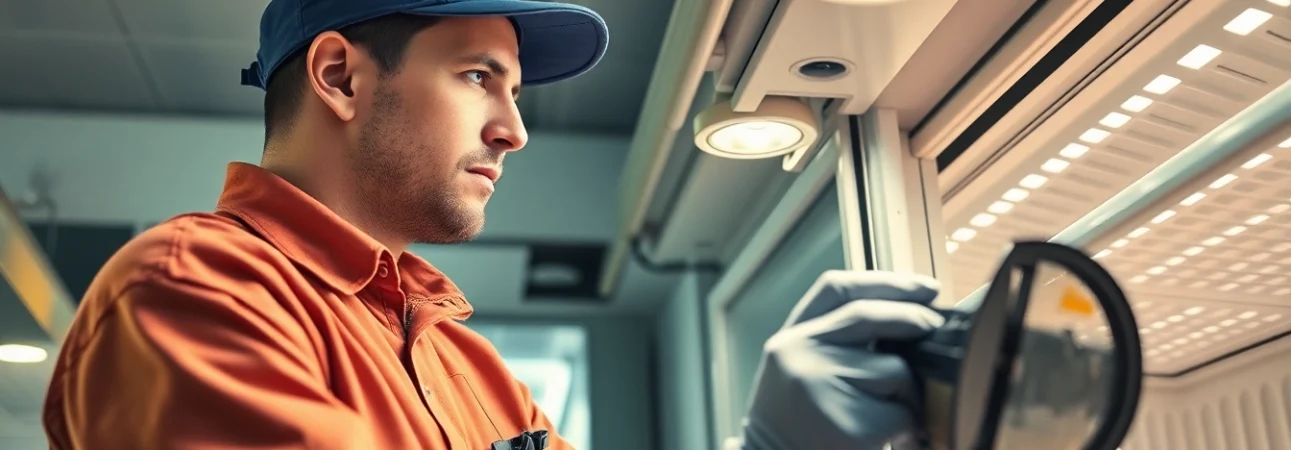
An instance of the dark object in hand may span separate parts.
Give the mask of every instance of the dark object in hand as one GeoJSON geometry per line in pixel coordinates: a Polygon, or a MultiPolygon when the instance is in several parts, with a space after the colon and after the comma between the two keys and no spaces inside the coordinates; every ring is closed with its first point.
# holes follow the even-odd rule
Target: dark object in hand
{"type": "Polygon", "coordinates": [[[539,430],[535,431],[527,431],[512,439],[504,441],[497,441],[492,444],[492,450],[541,450],[547,447],[547,441],[548,433],[544,430],[539,430]]]}

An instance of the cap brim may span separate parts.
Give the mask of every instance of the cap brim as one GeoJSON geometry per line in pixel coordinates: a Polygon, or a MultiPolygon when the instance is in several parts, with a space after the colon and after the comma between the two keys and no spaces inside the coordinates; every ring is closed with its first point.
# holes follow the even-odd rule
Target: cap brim
{"type": "Polygon", "coordinates": [[[424,7],[406,11],[406,13],[441,16],[503,16],[513,19],[518,29],[520,45],[519,52],[523,85],[537,85],[553,83],[575,77],[592,69],[604,55],[608,46],[608,29],[603,19],[594,11],[578,5],[537,1],[497,0],[473,0],[424,7]]]}

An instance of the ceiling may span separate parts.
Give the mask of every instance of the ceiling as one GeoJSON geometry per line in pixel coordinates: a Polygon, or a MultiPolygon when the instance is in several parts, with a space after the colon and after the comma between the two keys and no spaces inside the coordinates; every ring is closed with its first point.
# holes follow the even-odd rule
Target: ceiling
{"type": "MultiPolygon", "coordinates": [[[[1146,373],[1155,376],[1180,376],[1291,332],[1291,284],[1284,275],[1291,266],[1291,245],[1286,245],[1291,193],[1284,181],[1291,170],[1286,114],[1261,116],[1272,109],[1255,105],[1280,97],[1291,79],[1291,58],[1287,58],[1287,36],[1291,36],[1291,7],[1266,0],[1230,0],[1223,2],[1192,2],[1176,9],[1167,21],[1129,46],[1079,89],[1069,90],[1057,82],[1039,87],[1034,95],[1048,91],[1072,93],[1063,105],[1045,118],[1030,117],[1035,127],[1011,138],[1012,144],[944,203],[954,291],[961,295],[973,292],[989,280],[991,267],[980,262],[995,259],[1017,238],[1052,237],[1090,216],[1097,226],[1121,222],[1114,230],[1101,230],[1087,247],[1125,284],[1141,327],[1146,373]],[[1199,156],[1224,154],[1224,146],[1239,146],[1230,157],[1204,164],[1207,173],[1170,173],[1177,164],[1199,156]],[[1183,184],[1152,205],[1129,206],[1112,200],[1118,198],[1153,201],[1146,193],[1161,189],[1163,177],[1183,184]],[[1276,125],[1269,130],[1234,131],[1263,121],[1276,125]],[[1106,208],[1132,217],[1107,216],[1106,208]]],[[[1141,11],[1127,10],[1127,15],[1155,16],[1149,4],[1139,4],[1141,11]]]]}
{"type": "MultiPolygon", "coordinates": [[[[238,84],[240,70],[253,61],[257,50],[259,19],[267,0],[0,0],[0,60],[20,64],[23,69],[0,72],[0,108],[26,108],[176,115],[260,117],[262,110],[262,91],[238,84]]],[[[628,134],[633,130],[672,8],[672,1],[571,0],[602,13],[613,36],[610,50],[597,69],[569,82],[527,89],[520,106],[530,129],[628,134]]]]}

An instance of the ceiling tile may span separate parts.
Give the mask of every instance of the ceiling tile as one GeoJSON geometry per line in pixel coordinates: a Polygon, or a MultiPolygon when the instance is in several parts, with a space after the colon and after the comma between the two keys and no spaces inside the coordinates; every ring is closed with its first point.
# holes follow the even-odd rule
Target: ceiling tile
{"type": "MultiPolygon", "coordinates": [[[[52,93],[50,89],[39,87],[46,83],[39,72],[28,70],[7,70],[0,72],[0,106],[9,107],[42,107],[52,103],[52,93]]],[[[21,52],[22,48],[11,44],[11,42],[0,38],[0,60],[9,61],[15,61],[14,56],[21,52]]]]}
{"type": "Polygon", "coordinates": [[[214,39],[258,43],[260,17],[269,1],[263,0],[116,0],[118,4],[130,34],[137,40],[145,41],[177,39],[214,39]]]}
{"type": "Polygon", "coordinates": [[[107,0],[0,0],[0,31],[11,30],[48,31],[107,34],[120,34],[120,29],[115,20],[107,0]]]}
{"type": "Polygon", "coordinates": [[[209,44],[205,45],[164,43],[138,43],[140,51],[162,97],[162,102],[167,109],[176,112],[195,112],[260,116],[263,110],[263,90],[240,85],[240,70],[254,60],[256,48],[255,44],[220,45],[209,44]]]}
{"type": "MultiPolygon", "coordinates": [[[[260,15],[270,0],[0,0],[0,54],[16,61],[50,61],[54,48],[68,48],[72,53],[58,56],[62,61],[0,75],[0,104],[59,108],[81,106],[125,110],[151,105],[152,98],[171,112],[261,115],[263,92],[238,85],[239,71],[255,58],[260,15]],[[120,17],[133,49],[122,43],[116,18],[120,17]],[[41,45],[30,49],[12,41],[11,35],[21,41],[40,40],[41,45]],[[52,44],[42,41],[47,38],[82,39],[72,43],[52,44]],[[72,74],[94,74],[92,78],[73,79],[72,74]],[[144,74],[135,58],[143,59],[144,74]],[[91,46],[85,41],[104,40],[91,46]]],[[[616,37],[598,69],[567,83],[527,91],[523,106],[526,119],[533,128],[579,131],[627,132],[633,129],[674,0],[623,2],[616,0],[572,0],[601,12],[616,37]]]]}
{"type": "Polygon", "coordinates": [[[39,98],[47,100],[42,106],[53,107],[128,110],[148,109],[153,105],[147,86],[124,39],[46,38],[12,36],[0,40],[0,60],[18,62],[23,69],[0,71],[0,98],[17,101],[39,98]]]}
{"type": "Polygon", "coordinates": [[[606,57],[610,59],[614,55],[631,55],[635,58],[655,59],[663,39],[674,5],[674,0],[634,1],[612,0],[592,0],[579,2],[596,11],[603,16],[610,31],[610,45],[606,57]]]}
{"type": "Polygon", "coordinates": [[[522,110],[525,114],[526,125],[534,129],[583,131],[609,133],[631,133],[635,128],[645,94],[653,71],[651,66],[639,63],[617,63],[604,63],[591,71],[569,81],[527,89],[523,98],[522,110]]]}
{"type": "Polygon", "coordinates": [[[621,133],[634,130],[673,6],[673,1],[627,2],[616,0],[578,0],[574,2],[592,8],[604,17],[610,30],[611,38],[607,53],[595,69],[574,79],[557,84],[527,89],[522,106],[527,125],[534,129],[621,133]]]}

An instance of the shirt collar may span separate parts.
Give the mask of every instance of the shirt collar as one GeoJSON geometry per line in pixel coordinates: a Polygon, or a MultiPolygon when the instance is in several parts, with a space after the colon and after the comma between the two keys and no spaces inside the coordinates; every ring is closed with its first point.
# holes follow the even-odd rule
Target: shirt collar
{"type": "MultiPolygon", "coordinates": [[[[261,167],[236,161],[228,165],[224,187],[216,209],[237,216],[291,260],[312,273],[333,288],[348,295],[354,295],[373,281],[383,261],[394,261],[390,251],[374,239],[337,215],[323,204],[280,177],[261,167]]],[[[430,298],[453,298],[450,302],[458,312],[455,316],[464,319],[472,310],[459,289],[442,273],[421,258],[405,251],[397,263],[402,285],[412,294],[430,298]]]]}

